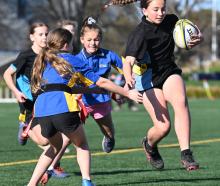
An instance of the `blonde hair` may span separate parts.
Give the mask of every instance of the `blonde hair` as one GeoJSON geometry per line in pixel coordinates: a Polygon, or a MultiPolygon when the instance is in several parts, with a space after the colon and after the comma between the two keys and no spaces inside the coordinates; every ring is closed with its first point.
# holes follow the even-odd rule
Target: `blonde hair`
{"type": "Polygon", "coordinates": [[[61,51],[65,44],[70,44],[70,43],[72,39],[72,35],[68,30],[60,28],[58,28],[49,32],[48,36],[47,37],[47,47],[43,49],[42,50],[36,58],[34,62],[32,75],[31,79],[31,83],[32,91],[35,93],[39,90],[41,89],[41,85],[46,82],[44,81],[42,77],[44,69],[45,69],[46,65],[46,63],[50,63],[51,65],[62,77],[67,78],[71,77],[74,74],[72,65],[66,61],[62,58],[57,56],[57,54],[61,51]]]}

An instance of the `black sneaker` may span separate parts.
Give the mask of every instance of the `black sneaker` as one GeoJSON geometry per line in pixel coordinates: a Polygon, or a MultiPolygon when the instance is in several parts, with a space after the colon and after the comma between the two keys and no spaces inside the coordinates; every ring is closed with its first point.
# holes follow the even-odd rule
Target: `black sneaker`
{"type": "Polygon", "coordinates": [[[190,149],[188,149],[181,152],[181,162],[184,168],[188,171],[195,170],[199,169],[199,164],[195,161],[193,157],[192,152],[190,149]]]}
{"type": "Polygon", "coordinates": [[[152,147],[148,144],[147,139],[145,136],[142,142],[143,147],[145,151],[146,157],[147,159],[153,167],[159,170],[162,170],[164,167],[164,163],[162,158],[160,154],[159,153],[157,146],[156,147],[152,147]]]}
{"type": "Polygon", "coordinates": [[[103,138],[102,144],[102,148],[104,152],[109,153],[112,151],[115,145],[115,141],[114,138],[109,138],[105,136],[103,138]]]}

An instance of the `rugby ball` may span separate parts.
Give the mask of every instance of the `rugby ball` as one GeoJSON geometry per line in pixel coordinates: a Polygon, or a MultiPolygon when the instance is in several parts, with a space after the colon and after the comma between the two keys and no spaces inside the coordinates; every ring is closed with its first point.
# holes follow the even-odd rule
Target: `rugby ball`
{"type": "Polygon", "coordinates": [[[173,36],[175,43],[179,48],[188,49],[189,49],[188,45],[186,44],[191,40],[191,36],[193,35],[197,35],[199,32],[197,28],[192,22],[187,19],[179,19],[175,25],[173,32],[173,36]]]}

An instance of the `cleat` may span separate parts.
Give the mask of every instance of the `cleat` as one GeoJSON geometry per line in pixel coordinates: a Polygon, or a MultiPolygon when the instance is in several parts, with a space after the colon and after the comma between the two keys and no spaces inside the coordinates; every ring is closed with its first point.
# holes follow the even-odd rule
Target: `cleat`
{"type": "Polygon", "coordinates": [[[104,152],[109,153],[113,150],[115,145],[115,141],[114,138],[109,138],[104,136],[103,139],[102,144],[102,148],[104,152]]]}
{"type": "Polygon", "coordinates": [[[27,135],[23,137],[23,133],[26,128],[27,128],[27,124],[23,123],[24,122],[19,122],[19,126],[18,137],[18,141],[20,145],[25,145],[27,143],[28,135],[27,135]]]}
{"type": "Polygon", "coordinates": [[[192,153],[192,151],[191,151],[188,149],[181,152],[181,162],[184,168],[188,171],[196,170],[199,169],[199,165],[194,159],[192,153]]]}
{"type": "Polygon", "coordinates": [[[41,178],[40,183],[42,185],[46,185],[50,178],[51,178],[53,171],[54,170],[47,170],[41,178]]]}
{"type": "Polygon", "coordinates": [[[153,167],[159,170],[162,170],[164,167],[164,163],[162,158],[160,154],[159,153],[157,146],[156,147],[152,147],[148,144],[147,139],[145,136],[142,142],[142,143],[146,156],[147,159],[153,167]]]}
{"type": "Polygon", "coordinates": [[[82,186],[95,186],[95,184],[93,184],[91,180],[83,179],[82,182],[82,186]]]}
{"type": "Polygon", "coordinates": [[[71,176],[63,170],[64,169],[58,166],[52,170],[52,177],[61,178],[65,178],[71,176]]]}

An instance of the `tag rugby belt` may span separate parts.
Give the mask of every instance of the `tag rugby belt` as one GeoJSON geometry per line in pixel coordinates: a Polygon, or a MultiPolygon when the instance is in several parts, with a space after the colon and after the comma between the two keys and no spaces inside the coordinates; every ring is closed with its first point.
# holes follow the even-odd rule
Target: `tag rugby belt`
{"type": "Polygon", "coordinates": [[[38,89],[37,95],[39,95],[46,92],[57,91],[61,91],[66,92],[70,94],[75,94],[79,93],[79,89],[81,88],[77,87],[72,87],[72,88],[68,86],[65,84],[45,84],[47,85],[43,85],[39,91],[38,89]]]}
{"type": "Polygon", "coordinates": [[[41,85],[41,89],[37,91],[36,95],[39,95],[46,92],[57,91],[61,91],[66,92],[70,94],[75,94],[86,93],[90,94],[89,93],[101,94],[105,93],[104,94],[108,93],[108,91],[104,89],[97,87],[90,88],[86,87],[79,86],[69,87],[68,85],[64,84],[46,84],[42,86],[41,85]]]}

